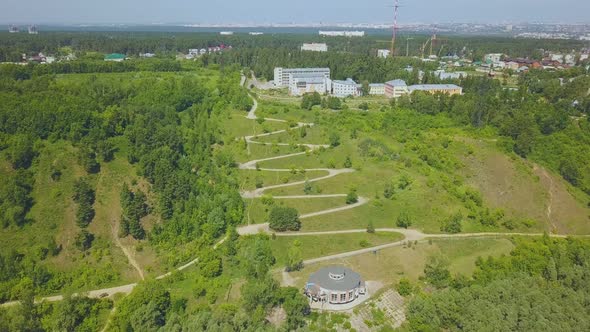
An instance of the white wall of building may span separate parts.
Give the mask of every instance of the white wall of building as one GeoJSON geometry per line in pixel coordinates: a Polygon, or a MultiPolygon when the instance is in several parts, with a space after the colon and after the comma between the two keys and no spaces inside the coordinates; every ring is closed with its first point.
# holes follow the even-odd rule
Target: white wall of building
{"type": "Polygon", "coordinates": [[[323,43],[304,43],[301,47],[301,51],[309,51],[322,52],[326,52],[328,51],[328,47],[327,44],[323,43]]]}

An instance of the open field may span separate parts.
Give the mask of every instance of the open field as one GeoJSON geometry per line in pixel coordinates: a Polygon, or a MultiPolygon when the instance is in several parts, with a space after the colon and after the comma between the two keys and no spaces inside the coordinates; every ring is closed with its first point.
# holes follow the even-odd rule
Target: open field
{"type": "Polygon", "coordinates": [[[295,279],[296,287],[303,287],[310,274],[323,266],[336,265],[344,265],[360,273],[365,280],[378,281],[385,285],[396,284],[403,276],[417,283],[418,278],[422,275],[427,258],[433,255],[443,254],[450,260],[450,270],[453,275],[459,273],[468,275],[475,269],[475,262],[478,257],[497,256],[509,253],[514,246],[509,239],[495,238],[490,239],[480,238],[477,239],[440,239],[432,240],[432,244],[421,242],[416,245],[412,244],[412,248],[401,246],[380,250],[376,254],[370,253],[338,260],[323,262],[306,266],[300,271],[288,273],[295,279]]]}
{"type": "MultiPolygon", "coordinates": [[[[299,172],[292,172],[266,171],[244,170],[239,170],[240,188],[243,190],[251,190],[256,189],[256,183],[261,182],[264,186],[268,186],[306,180],[324,176],[328,174],[326,171],[307,171],[303,173],[299,172]]],[[[302,190],[299,194],[303,194],[302,190]]]]}
{"type": "Polygon", "coordinates": [[[303,260],[307,259],[339,253],[378,245],[398,241],[404,237],[398,233],[387,232],[381,233],[377,232],[372,234],[366,233],[324,235],[298,236],[296,237],[278,236],[270,241],[276,260],[276,266],[283,268],[287,262],[288,252],[294,241],[299,241],[303,260]]]}
{"type": "MultiPolygon", "coordinates": [[[[285,206],[296,208],[299,211],[300,215],[319,211],[342,206],[346,206],[345,197],[312,198],[287,199],[274,198],[274,205],[285,206]]],[[[271,206],[264,205],[261,199],[247,199],[246,216],[245,218],[247,223],[254,224],[267,222],[267,219],[271,206]]]]}

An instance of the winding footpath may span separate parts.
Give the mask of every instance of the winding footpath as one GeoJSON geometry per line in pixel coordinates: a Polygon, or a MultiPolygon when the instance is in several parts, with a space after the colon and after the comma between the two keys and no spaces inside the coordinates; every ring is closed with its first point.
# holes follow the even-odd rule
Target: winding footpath
{"type": "MultiPolygon", "coordinates": [[[[326,172],[327,175],[284,184],[280,184],[262,187],[254,190],[241,192],[242,197],[248,199],[253,199],[262,197],[265,191],[272,189],[284,188],[303,184],[307,181],[314,182],[325,180],[343,174],[354,172],[354,169],[346,168],[341,169],[323,168],[310,168],[303,170],[307,172],[318,171],[326,172]]],[[[320,148],[328,148],[331,146],[324,144],[296,144],[297,147],[304,147],[306,151],[247,161],[238,165],[238,169],[277,172],[291,172],[291,169],[275,168],[262,168],[258,167],[259,163],[267,161],[282,159],[302,155],[320,148]]],[[[300,219],[308,218],[352,209],[365,204],[370,200],[364,197],[359,197],[356,203],[301,215],[300,219]]],[[[293,146],[288,143],[280,143],[262,142],[257,140],[258,138],[271,136],[287,132],[287,130],[279,130],[272,132],[266,133],[254,136],[247,136],[243,137],[248,145],[253,144],[262,145],[293,146]]],[[[328,195],[299,195],[273,196],[274,199],[317,199],[335,197],[346,197],[346,194],[332,194],[328,195]]],[[[253,102],[253,105],[245,119],[254,120],[258,119],[256,112],[258,105],[256,98],[249,94],[253,102]]],[[[314,123],[309,123],[299,122],[295,128],[308,127],[314,126],[314,123]]],[[[264,118],[265,121],[281,122],[286,123],[286,120],[268,118],[264,118]]]]}

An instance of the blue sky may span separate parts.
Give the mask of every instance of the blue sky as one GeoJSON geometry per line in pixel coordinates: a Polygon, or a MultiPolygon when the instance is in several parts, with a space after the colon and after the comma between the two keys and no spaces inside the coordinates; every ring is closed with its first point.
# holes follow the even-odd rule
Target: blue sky
{"type": "MultiPolygon", "coordinates": [[[[321,22],[328,23],[350,22],[355,23],[380,23],[392,21],[392,0],[205,0],[168,0],[164,1],[146,0],[17,0],[0,0],[0,22],[5,23],[290,23],[294,22],[301,23],[321,22]]],[[[547,22],[590,23],[590,0],[496,0],[492,1],[464,0],[401,0],[399,23],[427,22],[475,22],[492,23],[515,22],[547,22]]]]}

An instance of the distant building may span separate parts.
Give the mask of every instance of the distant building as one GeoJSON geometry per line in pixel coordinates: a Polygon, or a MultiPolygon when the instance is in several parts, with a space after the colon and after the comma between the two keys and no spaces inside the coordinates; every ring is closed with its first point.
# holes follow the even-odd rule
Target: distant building
{"type": "Polygon", "coordinates": [[[386,58],[389,57],[390,53],[391,53],[390,50],[386,49],[380,49],[376,51],[378,52],[377,53],[378,57],[382,58],[386,58]]]}
{"type": "Polygon", "coordinates": [[[17,33],[19,32],[19,28],[17,26],[11,25],[9,27],[9,33],[17,33]]]}
{"type": "Polygon", "coordinates": [[[508,69],[514,70],[518,70],[519,66],[519,63],[514,61],[508,61],[510,62],[505,62],[505,68],[508,69]]]}
{"type": "Polygon", "coordinates": [[[373,84],[369,84],[369,94],[372,95],[385,95],[385,84],[379,83],[371,83],[373,84]]]}
{"type": "Polygon", "coordinates": [[[333,37],[335,36],[354,37],[362,37],[365,35],[365,31],[323,31],[319,30],[319,35],[324,36],[329,36],[333,37]]]}
{"type": "Polygon", "coordinates": [[[410,94],[416,91],[421,91],[433,94],[438,93],[442,93],[450,95],[462,94],[462,88],[454,84],[421,84],[417,85],[414,85],[407,87],[410,94]]]}
{"type": "Polygon", "coordinates": [[[28,32],[30,34],[36,34],[34,35],[38,34],[38,29],[36,25],[31,25],[30,27],[29,25],[28,32]]]}
{"type": "Polygon", "coordinates": [[[119,62],[124,61],[126,58],[127,57],[123,54],[117,53],[113,53],[105,56],[104,60],[106,61],[110,61],[119,62]]]}
{"type": "Polygon", "coordinates": [[[468,76],[467,75],[466,73],[461,71],[453,72],[447,72],[443,70],[438,70],[434,72],[434,75],[438,77],[443,80],[446,79],[460,79],[468,76]]]}
{"type": "Polygon", "coordinates": [[[265,33],[261,32],[249,32],[249,35],[256,36],[262,35],[265,33]]]}
{"type": "Polygon", "coordinates": [[[332,94],[337,97],[360,96],[360,85],[350,78],[345,79],[344,81],[340,80],[336,80],[332,81],[332,94]]]}
{"type": "Polygon", "coordinates": [[[289,73],[289,91],[291,95],[298,96],[308,93],[312,93],[316,92],[321,94],[325,94],[330,91],[331,87],[331,83],[330,78],[325,76],[321,74],[315,73],[295,72],[297,73],[289,73]]]}
{"type": "Polygon", "coordinates": [[[492,53],[490,54],[486,54],[484,57],[484,62],[489,64],[494,63],[500,62],[503,55],[502,53],[492,53]]]}
{"type": "Polygon", "coordinates": [[[330,68],[288,68],[276,67],[274,70],[274,84],[280,87],[284,87],[288,86],[290,82],[289,75],[292,74],[307,73],[316,75],[320,77],[330,78],[330,68]]]}
{"type": "Polygon", "coordinates": [[[305,286],[305,294],[313,301],[318,302],[328,302],[332,304],[342,304],[352,302],[360,296],[366,293],[365,283],[359,274],[345,267],[339,266],[328,266],[319,269],[316,273],[311,274],[305,286]]]}
{"type": "Polygon", "coordinates": [[[145,53],[139,53],[139,56],[142,58],[152,58],[156,56],[154,53],[150,53],[149,52],[145,53]]]}
{"type": "Polygon", "coordinates": [[[407,86],[406,82],[400,79],[396,79],[385,83],[385,96],[389,98],[398,98],[403,95],[410,94],[416,91],[421,91],[433,94],[438,93],[443,93],[451,95],[458,94],[462,94],[462,88],[454,84],[422,84],[407,86]]]}
{"type": "Polygon", "coordinates": [[[232,35],[235,33],[232,31],[222,31],[221,30],[220,35],[232,35]]]}
{"type": "Polygon", "coordinates": [[[391,98],[398,98],[403,95],[408,94],[408,87],[405,81],[398,79],[390,81],[389,81],[384,84],[384,93],[386,97],[391,98]]]}
{"type": "Polygon", "coordinates": [[[304,43],[301,47],[301,51],[309,51],[322,52],[326,52],[328,51],[328,47],[327,44],[323,43],[304,43]]]}

